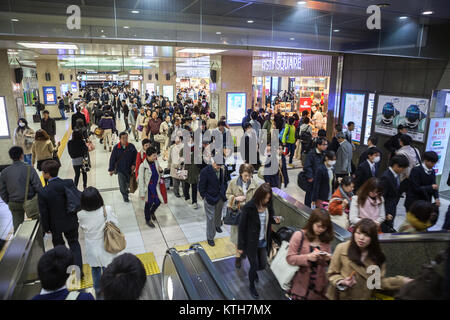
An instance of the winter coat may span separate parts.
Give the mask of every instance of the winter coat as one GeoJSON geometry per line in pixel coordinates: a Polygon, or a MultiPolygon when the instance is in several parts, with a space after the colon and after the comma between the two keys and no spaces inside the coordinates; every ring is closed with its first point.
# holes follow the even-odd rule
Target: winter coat
{"type": "Polygon", "coordinates": [[[207,203],[211,205],[215,205],[221,200],[226,201],[226,196],[225,196],[227,185],[224,169],[220,168],[220,175],[218,180],[216,172],[212,165],[208,165],[200,171],[200,174],[198,186],[198,190],[201,196],[207,203]]]}
{"type": "Polygon", "coordinates": [[[98,125],[99,125],[100,128],[105,130],[110,129],[112,129],[114,132],[116,129],[115,123],[112,117],[107,116],[103,116],[100,120],[98,125]]]}
{"type": "MultiPolygon", "coordinates": [[[[234,210],[236,210],[238,206],[238,203],[233,200],[237,197],[245,195],[244,194],[242,186],[243,180],[239,177],[230,181],[226,193],[226,197],[228,201],[228,206],[234,210]]],[[[240,207],[243,208],[244,205],[252,199],[255,192],[258,187],[258,185],[254,179],[251,179],[247,191],[246,196],[244,201],[240,203],[240,207]]]]}
{"type": "Polygon", "coordinates": [[[352,169],[351,170],[352,160],[353,148],[351,144],[346,140],[344,140],[344,142],[340,144],[340,146],[336,154],[336,158],[335,173],[338,174],[347,174],[351,173],[352,169]]]}
{"type": "Polygon", "coordinates": [[[177,169],[181,166],[179,166],[183,159],[181,158],[180,153],[180,152],[183,148],[183,143],[179,143],[181,144],[174,144],[169,148],[168,155],[168,167],[170,170],[170,176],[173,178],[177,179],[177,174],[176,176],[177,169]]]}
{"type": "Polygon", "coordinates": [[[36,161],[44,160],[53,158],[53,154],[54,148],[51,140],[50,139],[48,140],[35,140],[32,146],[32,164],[34,165],[36,161]]]}
{"type": "MultiPolygon", "coordinates": [[[[139,195],[140,197],[144,197],[145,201],[148,199],[148,186],[151,180],[152,176],[152,171],[150,167],[149,163],[146,159],[141,165],[139,168],[139,172],[137,181],[138,183],[139,195]]],[[[160,186],[161,173],[160,172],[158,179],[156,188],[158,197],[161,203],[164,203],[163,198],[161,193],[160,186]]],[[[160,168],[158,161],[155,161],[155,164],[158,171],[160,168]]]]}
{"type": "Polygon", "coordinates": [[[18,128],[16,128],[14,135],[14,145],[22,147],[24,154],[31,154],[32,152],[32,147],[34,140],[35,135],[35,131],[33,129],[29,128],[25,128],[22,130],[18,128]],[[28,139],[27,140],[32,142],[30,143],[26,143],[26,139],[27,137],[28,139]]]}
{"type": "Polygon", "coordinates": [[[419,151],[415,148],[409,145],[408,146],[404,146],[397,150],[396,155],[402,155],[406,156],[409,162],[409,166],[406,169],[400,176],[400,180],[402,181],[407,178],[409,177],[411,171],[416,165],[420,164],[420,155],[419,151]],[[417,156],[416,154],[417,151],[417,156]]]}

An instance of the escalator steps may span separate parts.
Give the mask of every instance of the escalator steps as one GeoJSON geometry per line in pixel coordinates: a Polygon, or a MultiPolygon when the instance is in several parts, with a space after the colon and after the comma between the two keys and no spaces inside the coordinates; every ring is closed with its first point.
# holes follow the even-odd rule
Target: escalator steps
{"type": "MultiPolygon", "coordinates": [[[[139,254],[135,255],[140,259],[143,264],[146,271],[146,275],[148,276],[161,273],[160,271],[153,252],[149,252],[147,253],[139,254]]],[[[69,292],[70,291],[84,289],[88,288],[93,287],[93,282],[92,277],[91,268],[88,264],[84,264],[83,267],[84,277],[81,282],[81,284],[77,286],[73,280],[69,283],[73,284],[68,287],[69,292]]],[[[74,280],[74,276],[70,276],[73,278],[74,280]]]]}
{"type": "MultiPolygon", "coordinates": [[[[208,245],[207,241],[195,242],[201,245],[211,260],[219,259],[235,255],[235,246],[231,242],[229,237],[224,238],[219,238],[215,239],[215,245],[216,246],[212,247],[208,245]]],[[[176,246],[175,247],[178,251],[187,250],[193,243],[191,244],[176,246]]]]}

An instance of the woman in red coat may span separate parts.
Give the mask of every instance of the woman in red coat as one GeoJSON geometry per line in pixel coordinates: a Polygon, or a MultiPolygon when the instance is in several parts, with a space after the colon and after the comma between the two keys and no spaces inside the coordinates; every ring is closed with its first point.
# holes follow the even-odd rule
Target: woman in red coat
{"type": "Polygon", "coordinates": [[[295,232],[290,240],[289,247],[286,259],[289,264],[301,267],[293,279],[290,294],[292,299],[299,300],[326,300],[325,294],[328,286],[328,279],[326,273],[326,269],[329,264],[331,257],[331,250],[330,243],[334,237],[334,233],[329,214],[323,209],[314,209],[305,227],[302,231],[295,232]]]}

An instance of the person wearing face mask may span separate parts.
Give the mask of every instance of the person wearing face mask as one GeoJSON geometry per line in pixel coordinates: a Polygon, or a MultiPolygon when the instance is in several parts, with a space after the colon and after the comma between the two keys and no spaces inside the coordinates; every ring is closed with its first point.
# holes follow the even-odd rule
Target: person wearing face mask
{"type": "Polygon", "coordinates": [[[14,145],[18,146],[22,148],[24,153],[24,161],[30,165],[32,164],[32,148],[34,140],[35,131],[29,127],[26,119],[20,118],[18,121],[18,126],[15,130],[14,135],[14,142],[13,140],[14,145]]]}
{"type": "Polygon", "coordinates": [[[363,162],[367,160],[369,150],[374,149],[380,154],[380,162],[376,163],[376,166],[378,170],[379,168],[381,163],[381,159],[383,159],[383,153],[381,149],[376,146],[378,142],[378,137],[374,135],[368,138],[368,142],[367,143],[368,147],[360,156],[358,162],[358,166],[363,162]]]}
{"type": "MultiPolygon", "coordinates": [[[[249,164],[242,164],[239,168],[239,177],[236,178],[230,181],[226,193],[226,197],[228,201],[228,206],[233,210],[237,210],[244,207],[244,205],[252,199],[255,192],[258,187],[258,185],[254,179],[252,179],[253,173],[253,166],[249,164]]],[[[238,225],[231,225],[230,234],[230,240],[237,248],[238,240],[238,225]]],[[[241,257],[240,253],[236,250],[235,266],[238,270],[241,266],[241,257]]]]}
{"type": "Polygon", "coordinates": [[[356,178],[355,179],[355,192],[363,185],[365,181],[366,181],[372,177],[378,177],[378,169],[376,165],[380,160],[380,155],[376,149],[370,148],[367,154],[368,155],[367,160],[361,163],[358,167],[355,173],[356,178]]]}
{"type": "Polygon", "coordinates": [[[160,188],[160,177],[162,170],[157,160],[157,150],[153,147],[149,147],[146,151],[146,160],[141,165],[139,169],[138,179],[139,193],[141,200],[145,201],[145,205],[144,209],[146,224],[152,228],[156,228],[152,221],[156,221],[156,217],[155,213],[157,209],[163,201],[163,199],[160,188]]]}
{"type": "Polygon", "coordinates": [[[286,258],[287,263],[294,266],[299,266],[303,272],[297,272],[292,281],[292,286],[290,292],[291,298],[295,300],[326,300],[325,294],[328,286],[328,279],[326,274],[326,270],[331,260],[331,241],[335,238],[330,216],[325,209],[315,209],[312,212],[304,228],[300,231],[296,231],[292,236],[289,243],[289,247],[286,258]]]}
{"type": "Polygon", "coordinates": [[[351,226],[355,226],[361,219],[366,218],[373,220],[379,228],[386,218],[385,213],[385,201],[383,197],[383,187],[379,178],[371,178],[366,181],[358,191],[356,195],[352,197],[352,198],[349,216],[351,226]]]}
{"type": "Polygon", "coordinates": [[[348,229],[349,225],[349,209],[352,201],[354,185],[353,177],[349,176],[345,176],[340,182],[339,186],[333,194],[328,206],[328,211],[331,217],[331,221],[345,229],[348,229]]]}
{"type": "Polygon", "coordinates": [[[336,154],[332,151],[327,151],[324,158],[323,163],[318,166],[315,175],[313,182],[312,196],[312,201],[316,203],[316,208],[322,208],[322,203],[329,200],[332,196],[335,179],[333,168],[336,162],[336,154]]]}
{"type": "Polygon", "coordinates": [[[381,269],[381,290],[398,290],[404,285],[413,280],[404,276],[389,277],[385,277],[386,271],[386,258],[380,247],[377,231],[378,227],[376,223],[369,219],[363,218],[355,225],[351,240],[338,244],[336,247],[328,269],[327,274],[330,285],[327,291],[327,297],[331,300],[371,300],[374,289],[370,289],[367,285],[368,278],[373,274],[367,271],[369,266],[375,265],[381,269]]]}

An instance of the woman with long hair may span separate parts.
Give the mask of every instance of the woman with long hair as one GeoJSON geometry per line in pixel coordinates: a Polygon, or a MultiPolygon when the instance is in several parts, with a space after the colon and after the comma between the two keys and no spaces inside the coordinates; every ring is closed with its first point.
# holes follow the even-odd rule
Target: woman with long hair
{"type": "Polygon", "coordinates": [[[238,233],[238,249],[240,255],[245,254],[250,262],[250,267],[248,275],[250,284],[249,288],[251,294],[255,299],[260,298],[254,283],[259,280],[257,271],[265,269],[267,262],[267,258],[271,241],[271,224],[280,224],[280,218],[274,216],[274,212],[272,198],[273,198],[272,189],[268,183],[264,183],[256,190],[252,199],[244,206],[242,210],[238,233]]]}
{"type": "Polygon", "coordinates": [[[379,226],[385,219],[385,208],[383,195],[383,190],[381,182],[378,178],[373,177],[366,181],[358,191],[356,195],[352,197],[349,215],[350,225],[354,225],[362,219],[367,218],[372,220],[379,226]]]}
{"type": "Polygon", "coordinates": [[[335,191],[332,196],[329,202],[328,211],[331,216],[331,221],[336,224],[345,229],[349,228],[349,214],[350,206],[352,201],[354,185],[354,179],[350,176],[344,176],[340,182],[339,187],[335,191]]]}
{"type": "Polygon", "coordinates": [[[14,145],[22,147],[24,154],[24,161],[31,165],[32,163],[32,147],[34,140],[35,135],[35,131],[28,126],[27,120],[23,118],[19,118],[18,122],[18,126],[15,130],[14,135],[14,145]]]}
{"type": "Polygon", "coordinates": [[[286,259],[290,265],[300,266],[300,269],[293,278],[292,285],[290,292],[291,297],[296,300],[326,300],[325,294],[328,284],[328,279],[326,273],[326,268],[328,267],[331,257],[331,248],[330,244],[334,237],[333,227],[329,215],[326,210],[318,208],[312,211],[310,216],[304,228],[300,231],[295,232],[291,238],[286,259]]]}
{"type": "Polygon", "coordinates": [[[380,282],[381,290],[398,290],[404,285],[412,280],[406,277],[400,276],[386,278],[386,259],[384,254],[381,249],[378,238],[378,226],[372,219],[363,218],[355,224],[351,240],[338,244],[335,249],[327,274],[330,285],[327,292],[327,298],[334,300],[338,299],[345,300],[370,300],[374,290],[367,285],[369,277],[373,275],[373,271],[370,271],[374,266],[380,270],[380,282]]]}
{"type": "Polygon", "coordinates": [[[84,139],[81,130],[75,129],[72,134],[72,139],[68,143],[68,151],[72,161],[73,168],[75,173],[74,182],[75,186],[78,187],[79,178],[81,173],[83,177],[83,189],[87,189],[87,172],[83,168],[83,159],[87,156],[88,152],[88,148],[84,139]]]}

